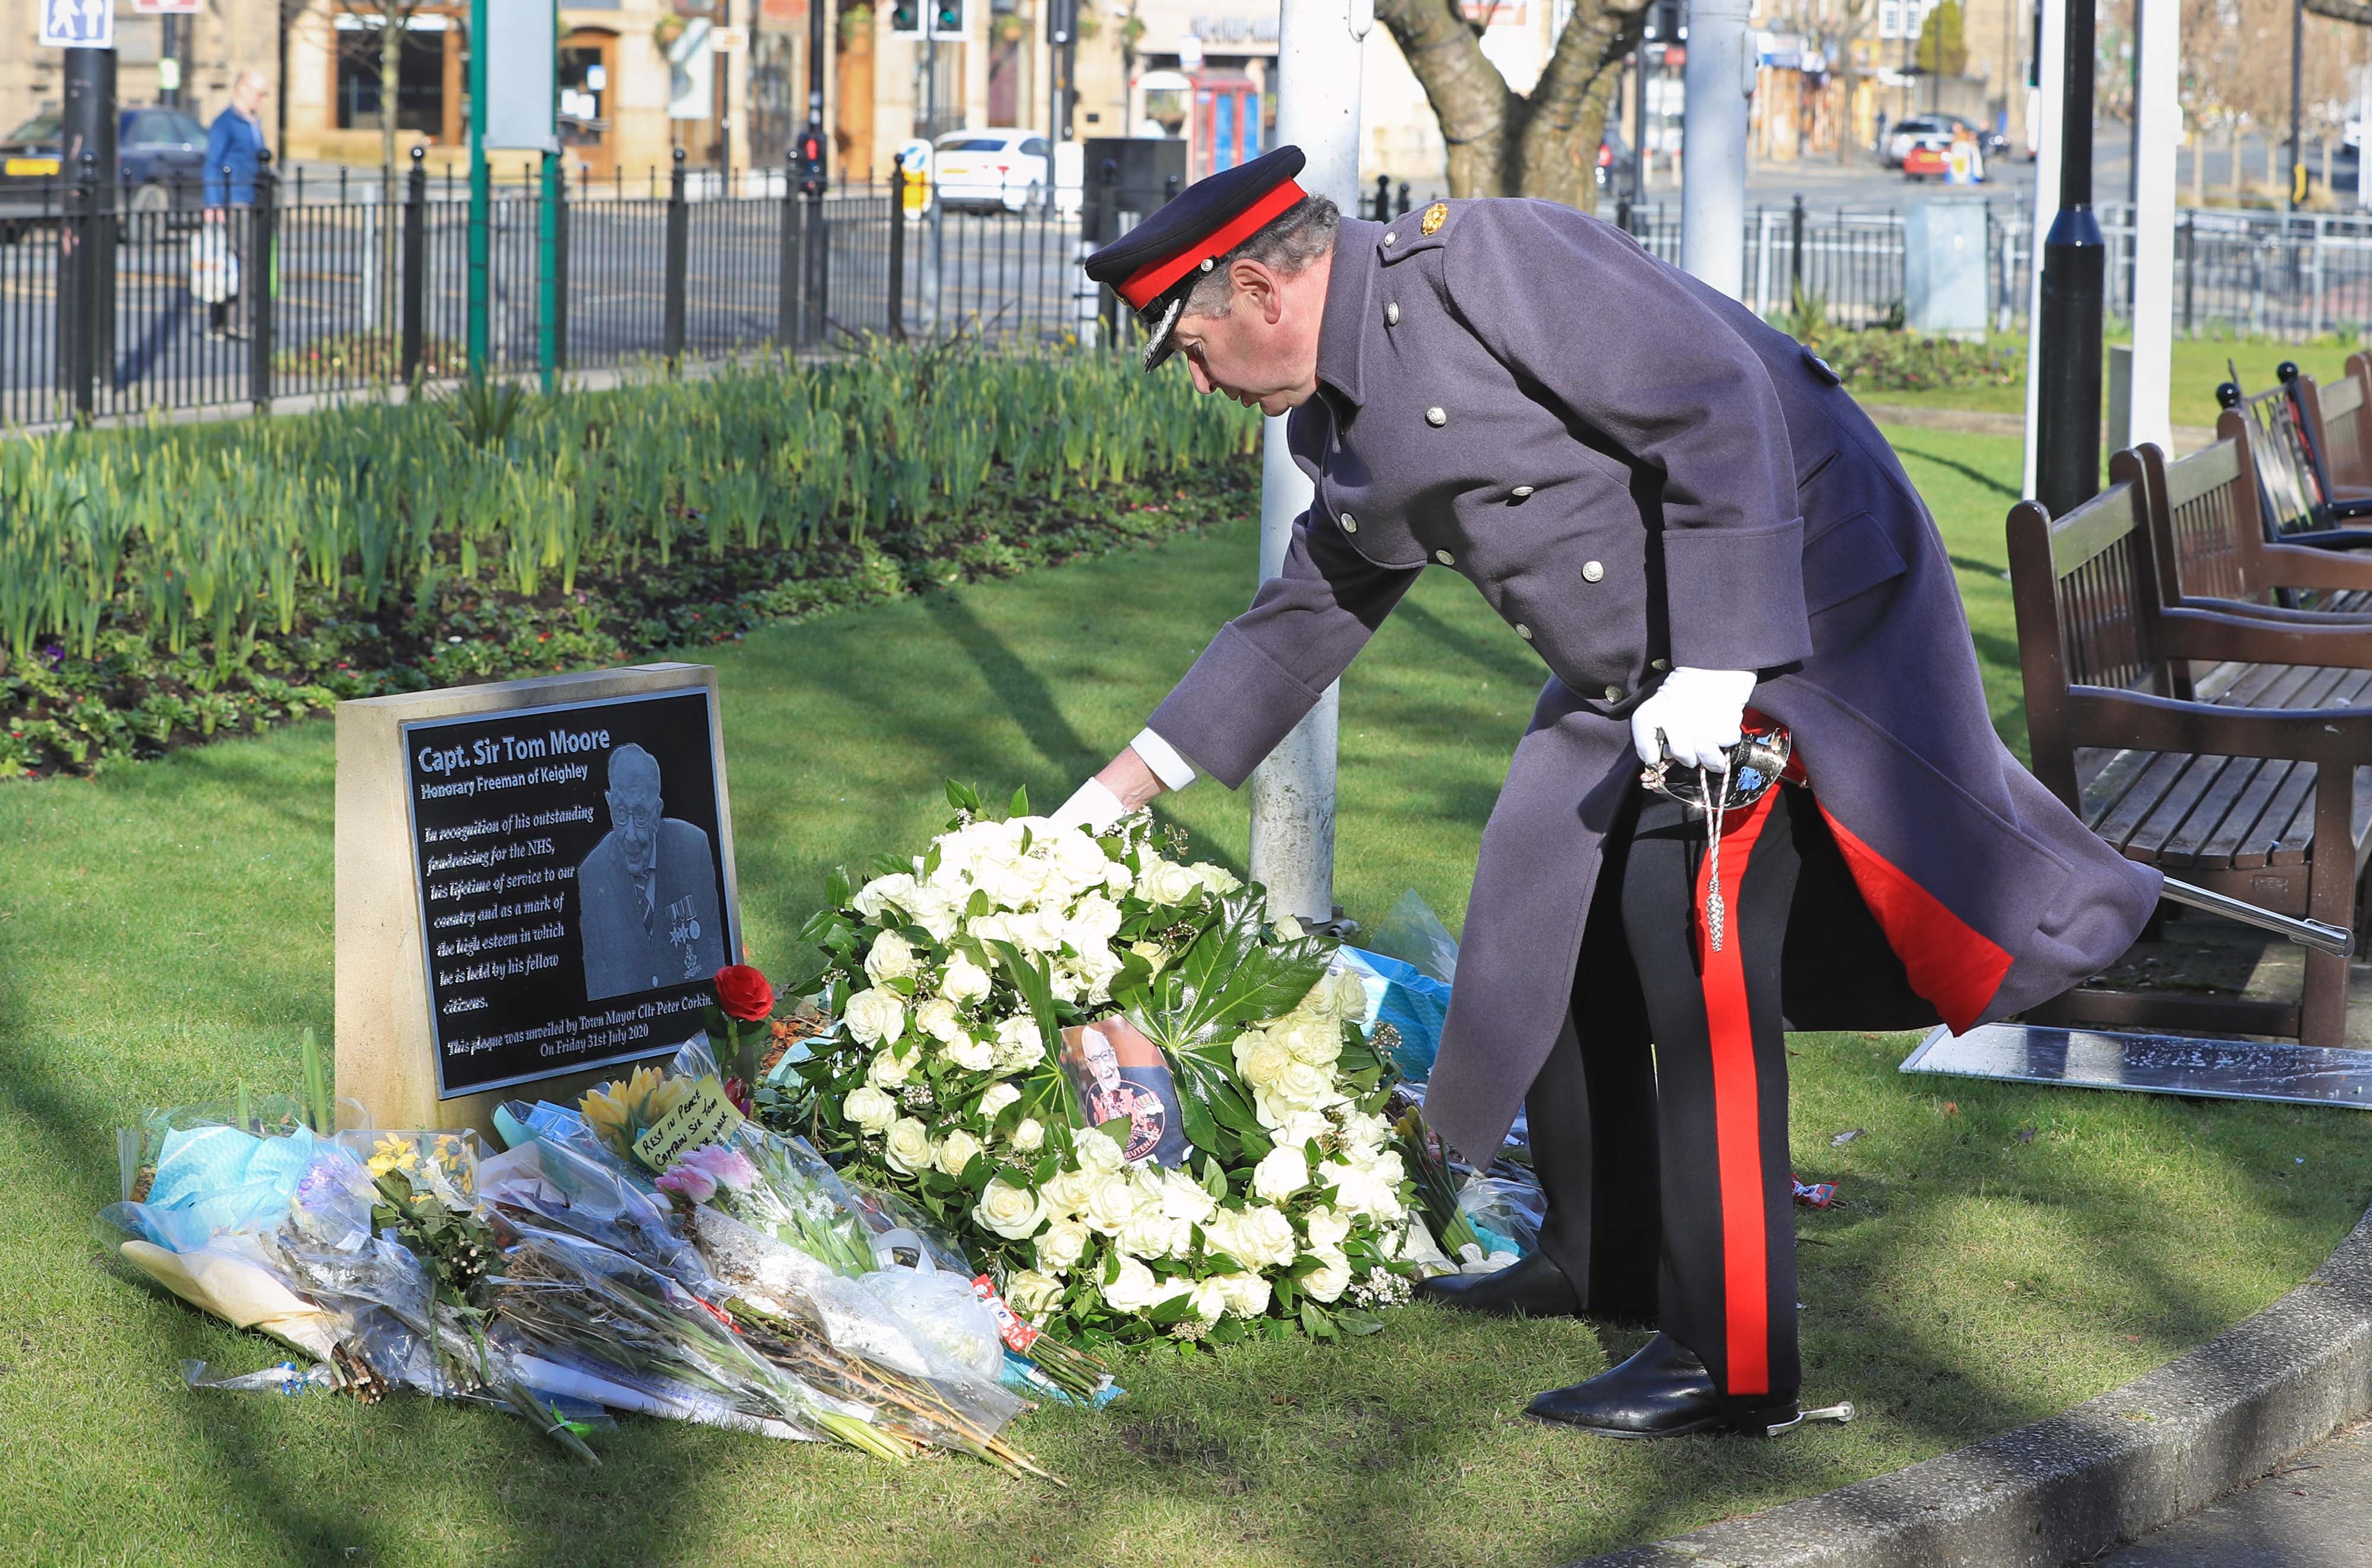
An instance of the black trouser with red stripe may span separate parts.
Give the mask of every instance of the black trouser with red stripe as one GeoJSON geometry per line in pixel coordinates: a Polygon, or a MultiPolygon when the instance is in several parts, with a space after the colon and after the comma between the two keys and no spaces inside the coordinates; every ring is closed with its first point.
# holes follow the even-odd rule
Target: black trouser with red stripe
{"type": "Polygon", "coordinates": [[[1718,948],[1707,930],[1707,823],[1668,798],[1641,792],[1635,815],[1610,835],[1576,971],[1572,1020],[1528,1095],[1527,1109],[1536,1167],[1550,1202],[1540,1241],[1594,1313],[1659,1318],[1662,1330],[1698,1355],[1727,1395],[1792,1397],[1800,1386],[1786,1084],[1779,989],[1784,942],[1804,848],[1834,854],[1808,794],[1784,785],[1726,815],[1719,867],[1725,907],[1718,948]]]}

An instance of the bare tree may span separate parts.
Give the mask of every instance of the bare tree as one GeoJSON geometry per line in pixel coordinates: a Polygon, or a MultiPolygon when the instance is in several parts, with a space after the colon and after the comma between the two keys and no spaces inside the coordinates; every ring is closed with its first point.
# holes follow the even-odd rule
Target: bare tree
{"type": "Polygon", "coordinates": [[[1856,145],[1855,109],[1859,78],[1855,47],[1866,33],[1875,14],[1877,0],[1836,0],[1833,41],[1831,47],[1831,58],[1841,96],[1836,154],[1839,164],[1850,163],[1856,145]]]}
{"type": "Polygon", "coordinates": [[[1577,0],[1537,84],[1529,94],[1517,93],[1480,47],[1484,20],[1472,19],[1460,0],[1377,0],[1376,16],[1389,29],[1434,110],[1448,149],[1448,183],[1453,196],[1528,195],[1557,200],[1585,210],[1596,209],[1596,159],[1608,108],[1623,64],[1643,35],[1647,0],[1577,0]]]}
{"type": "Polygon", "coordinates": [[[424,7],[426,0],[331,0],[333,14],[353,17],[360,24],[352,44],[340,43],[341,52],[362,63],[377,62],[379,85],[379,121],[382,170],[392,171],[396,166],[401,53],[413,19],[424,7]]]}

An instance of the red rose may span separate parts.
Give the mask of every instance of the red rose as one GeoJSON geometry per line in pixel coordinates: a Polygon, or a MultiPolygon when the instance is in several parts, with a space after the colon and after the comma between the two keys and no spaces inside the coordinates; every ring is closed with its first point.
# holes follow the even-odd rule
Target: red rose
{"type": "Polygon", "coordinates": [[[720,1008],[731,1018],[750,1022],[762,1021],[770,1016],[775,1003],[773,989],[761,971],[750,965],[737,964],[721,968],[713,979],[720,1008]]]}

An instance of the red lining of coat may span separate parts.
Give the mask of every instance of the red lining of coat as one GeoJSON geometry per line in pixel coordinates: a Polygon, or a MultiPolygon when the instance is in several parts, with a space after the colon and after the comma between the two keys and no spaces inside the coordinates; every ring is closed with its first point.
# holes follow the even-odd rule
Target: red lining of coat
{"type": "Polygon", "coordinates": [[[1931,892],[1858,838],[1822,802],[1821,809],[1863,898],[1903,966],[1913,991],[1933,1005],[1952,1032],[1961,1033],[1977,1024],[2012,964],[2011,954],[1959,919],[1931,892]]]}

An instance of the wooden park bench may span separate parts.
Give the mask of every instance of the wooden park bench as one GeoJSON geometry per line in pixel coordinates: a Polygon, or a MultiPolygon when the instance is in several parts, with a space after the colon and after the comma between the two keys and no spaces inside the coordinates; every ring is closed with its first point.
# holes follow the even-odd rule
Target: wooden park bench
{"type": "MultiPolygon", "coordinates": [[[[2372,627],[2300,623],[2160,603],[2145,448],[2112,457],[2109,489],[2055,521],[2032,502],[2010,512],[2007,531],[2033,770],[2087,825],[2128,857],[2263,908],[2351,927],[2372,829],[2372,788],[2359,771],[2372,765],[2372,627]]],[[[2312,951],[2297,1003],[2077,987],[2037,1015],[2046,1022],[2289,1038],[2326,1047],[2343,1043],[2347,960],[2312,951]]]]}
{"type": "Polygon", "coordinates": [[[2372,619],[2372,556],[2296,542],[2300,530],[2269,522],[2267,486],[2257,422],[2235,407],[2220,415],[2216,442],[2172,462],[2154,445],[2136,449],[2148,495],[2159,603],[2308,623],[2341,618],[2372,619]]]}
{"type": "MultiPolygon", "coordinates": [[[[2277,366],[2277,385],[2265,392],[2244,396],[2235,381],[2217,388],[2218,401],[2228,413],[2238,413],[2249,427],[2268,537],[2321,548],[2355,548],[2372,540],[2346,525],[2372,516],[2372,490],[2337,480],[2331,463],[2337,458],[2350,476],[2360,476],[2366,458],[2366,382],[2352,370],[2328,389],[2320,388],[2292,362],[2277,366]]],[[[2219,438],[2227,426],[2219,417],[2219,438]]]]}

